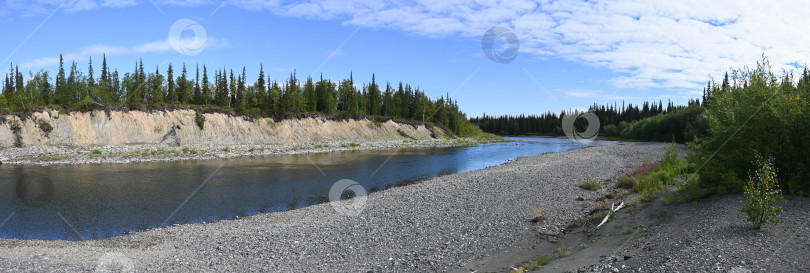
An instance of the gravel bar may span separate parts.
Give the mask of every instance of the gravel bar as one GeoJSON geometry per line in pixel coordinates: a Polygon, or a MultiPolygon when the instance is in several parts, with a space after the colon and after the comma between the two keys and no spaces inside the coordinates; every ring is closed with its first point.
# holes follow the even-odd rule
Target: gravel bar
{"type": "Polygon", "coordinates": [[[575,201],[579,196],[591,201],[607,193],[609,186],[595,192],[581,189],[576,185],[586,181],[611,184],[628,169],[640,166],[645,159],[655,161],[661,158],[668,143],[620,143],[613,145],[592,147],[519,158],[512,162],[480,170],[437,177],[418,183],[369,194],[358,216],[339,214],[333,205],[346,206],[353,204],[357,199],[321,204],[285,212],[267,213],[231,220],[208,223],[179,225],[142,231],[111,238],[76,242],[66,241],[32,241],[0,238],[0,271],[63,271],[67,272],[105,270],[164,271],[179,272],[194,271],[238,272],[249,271],[292,272],[424,272],[447,271],[463,267],[466,263],[543,234],[558,235],[571,220],[587,215],[590,202],[575,201]],[[543,208],[546,220],[537,224],[530,224],[534,208],[543,208]]]}

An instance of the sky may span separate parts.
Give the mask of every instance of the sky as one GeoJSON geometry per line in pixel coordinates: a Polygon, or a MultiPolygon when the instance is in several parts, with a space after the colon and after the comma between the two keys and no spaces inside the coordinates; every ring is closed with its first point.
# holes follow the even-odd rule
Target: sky
{"type": "Polygon", "coordinates": [[[137,60],[142,59],[147,71],[160,70],[164,75],[170,62],[178,72],[185,62],[192,76],[196,65],[205,65],[211,71],[225,68],[239,74],[244,66],[250,83],[257,79],[260,64],[272,79],[284,82],[294,70],[301,79],[309,75],[339,81],[352,75],[358,84],[370,82],[373,74],[379,84],[404,82],[419,88],[432,98],[450,95],[469,116],[555,112],[567,109],[584,109],[593,104],[638,103],[644,100],[684,103],[691,98],[699,98],[708,79],[720,80],[729,69],[755,66],[764,53],[776,72],[801,70],[810,56],[809,5],[801,1],[592,1],[460,0],[438,1],[312,0],[308,1],[258,0],[215,1],[201,0],[169,0],[149,1],[127,0],[8,0],[0,5],[0,67],[19,66],[22,71],[57,71],[59,53],[64,55],[67,67],[74,60],[85,73],[91,56],[97,78],[100,73],[102,54],[106,54],[108,65],[122,73],[133,71],[137,60]]]}

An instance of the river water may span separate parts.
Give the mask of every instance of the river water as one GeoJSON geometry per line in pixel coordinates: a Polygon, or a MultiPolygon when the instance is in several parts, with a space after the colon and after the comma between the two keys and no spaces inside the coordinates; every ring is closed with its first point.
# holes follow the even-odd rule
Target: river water
{"type": "MultiPolygon", "coordinates": [[[[32,166],[0,165],[0,237],[7,238],[61,240],[84,240],[121,235],[129,231],[143,230],[167,225],[215,221],[266,212],[289,210],[326,202],[332,185],[342,179],[349,179],[357,182],[370,193],[436,176],[480,169],[504,163],[518,157],[585,147],[564,138],[530,137],[509,137],[515,142],[495,143],[445,148],[418,148],[337,152],[327,153],[150,163],[32,166]]],[[[612,141],[593,141],[590,145],[609,145],[612,141]]]]}

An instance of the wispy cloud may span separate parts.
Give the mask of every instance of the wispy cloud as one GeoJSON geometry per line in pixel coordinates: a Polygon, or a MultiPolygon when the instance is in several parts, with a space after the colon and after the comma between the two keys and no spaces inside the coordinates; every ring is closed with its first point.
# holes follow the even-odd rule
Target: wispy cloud
{"type": "Polygon", "coordinates": [[[602,100],[609,101],[618,100],[622,100],[643,99],[642,97],[626,96],[618,96],[614,94],[607,94],[600,90],[589,90],[575,89],[573,90],[569,90],[561,91],[566,97],[571,98],[586,98],[596,100],[602,100]]]}
{"type": "MultiPolygon", "coordinates": [[[[9,0],[5,2],[5,6],[6,10],[15,11],[11,14],[19,14],[25,16],[30,16],[48,13],[60,8],[68,12],[72,12],[92,10],[103,7],[114,8],[133,6],[138,4],[138,0],[70,0],[66,1],[62,0],[9,0]]],[[[7,13],[3,13],[5,16],[7,13]]]]}
{"type": "Polygon", "coordinates": [[[630,0],[608,1],[529,1],[525,0],[489,1],[460,0],[456,1],[363,1],[347,0],[273,1],[243,0],[228,2],[232,5],[251,10],[266,10],[279,15],[341,21],[346,24],[391,28],[428,36],[458,35],[468,37],[479,37],[492,26],[502,26],[512,28],[521,40],[521,51],[525,54],[558,56],[573,61],[605,68],[623,74],[609,81],[616,87],[644,87],[697,88],[705,84],[709,74],[720,75],[731,67],[750,65],[764,52],[776,68],[795,69],[795,62],[803,63],[810,58],[810,35],[802,27],[810,24],[810,8],[802,1],[757,2],[717,1],[673,1],[663,0],[639,2],[630,0]]]}
{"type": "MultiPolygon", "coordinates": [[[[105,54],[108,56],[134,54],[157,53],[162,52],[173,51],[174,49],[168,40],[169,39],[150,42],[132,46],[92,45],[75,52],[68,53],[63,55],[65,62],[84,60],[91,56],[98,56],[105,54]]],[[[28,70],[29,69],[39,68],[56,65],[60,62],[58,56],[55,57],[48,57],[40,58],[21,63],[20,68],[28,70]]],[[[218,39],[212,37],[208,37],[206,43],[206,48],[217,48],[230,47],[226,41],[218,39]]],[[[194,41],[190,39],[187,41],[183,40],[182,43],[190,43],[194,41]]]]}
{"type": "MultiPolygon", "coordinates": [[[[776,69],[795,69],[797,63],[804,64],[810,57],[810,34],[804,28],[810,24],[810,8],[803,0],[783,1],[752,1],[743,3],[729,0],[709,1],[688,0],[684,1],[659,0],[645,1],[624,0],[604,1],[507,0],[497,1],[464,0],[448,1],[318,0],[298,1],[270,0],[232,0],[226,2],[228,6],[254,11],[270,12],[276,15],[323,20],[336,20],[348,25],[387,28],[433,37],[451,36],[480,37],[492,26],[509,27],[521,40],[521,54],[558,57],[592,66],[602,67],[621,74],[608,82],[617,87],[636,88],[640,87],[697,88],[704,85],[710,74],[718,76],[730,68],[752,64],[764,52],[776,69]]],[[[67,11],[89,10],[104,7],[123,7],[137,4],[136,0],[76,0],[64,2],[57,0],[8,0],[5,7],[28,14],[41,13],[61,5],[67,11]]],[[[202,0],[155,0],[152,4],[183,6],[220,5],[222,1],[202,0]]]]}

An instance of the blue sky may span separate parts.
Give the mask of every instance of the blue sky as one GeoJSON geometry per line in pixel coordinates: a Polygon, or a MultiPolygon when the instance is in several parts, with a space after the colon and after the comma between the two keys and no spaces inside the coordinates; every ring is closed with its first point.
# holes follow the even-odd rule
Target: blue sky
{"type": "MultiPolygon", "coordinates": [[[[538,113],[585,107],[594,103],[636,103],[642,100],[671,100],[683,104],[690,98],[697,98],[710,75],[718,79],[730,67],[753,66],[763,52],[768,56],[776,70],[794,68],[805,63],[810,52],[810,38],[805,30],[810,12],[804,3],[752,3],[745,5],[721,2],[635,1],[588,2],[572,1],[351,1],[314,0],[298,2],[249,0],[237,1],[192,0],[188,1],[85,0],[67,1],[45,0],[23,1],[10,0],[0,4],[0,31],[5,39],[0,45],[0,67],[7,67],[12,62],[26,72],[43,69],[56,73],[58,54],[65,54],[68,65],[74,59],[85,72],[89,56],[93,57],[96,77],[100,71],[101,53],[107,52],[108,65],[122,72],[131,72],[137,59],[142,58],[148,71],[153,71],[157,65],[164,75],[169,62],[178,70],[184,61],[193,76],[195,63],[204,64],[211,70],[225,67],[241,73],[242,65],[246,67],[249,82],[255,81],[260,62],[272,78],[282,81],[295,69],[302,78],[310,75],[339,81],[353,73],[356,82],[370,82],[373,72],[381,84],[404,82],[419,87],[433,98],[449,93],[468,115],[538,113]],[[511,30],[520,41],[519,53],[513,62],[501,63],[489,59],[482,49],[482,38],[492,26],[511,30]]],[[[496,52],[508,43],[497,39],[496,52]]]]}

